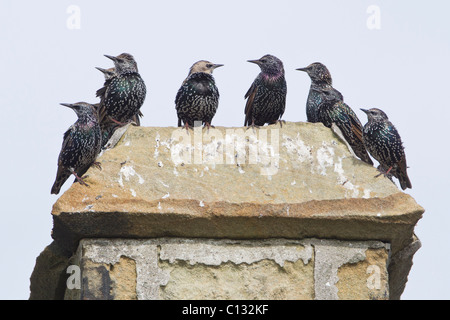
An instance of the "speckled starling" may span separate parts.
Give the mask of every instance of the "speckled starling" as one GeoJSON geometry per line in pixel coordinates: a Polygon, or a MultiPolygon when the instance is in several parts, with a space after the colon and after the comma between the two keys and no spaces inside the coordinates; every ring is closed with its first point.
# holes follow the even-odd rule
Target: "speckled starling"
{"type": "Polygon", "coordinates": [[[214,64],[208,61],[200,60],[192,65],[187,78],[185,79],[177,93],[175,100],[176,109],[178,118],[178,127],[181,127],[183,123],[186,128],[193,127],[197,121],[209,128],[218,107],[219,97],[219,92],[212,74],[213,70],[224,65],[220,64],[214,64]]]}
{"type": "Polygon", "coordinates": [[[345,141],[349,144],[355,155],[363,161],[371,165],[374,165],[365,147],[362,136],[363,127],[355,112],[346,104],[342,101],[340,93],[331,87],[326,88],[313,88],[314,91],[318,91],[318,94],[322,95],[322,101],[318,107],[318,120],[327,127],[332,128],[333,124],[338,128],[339,128],[345,141]]]}
{"type": "Polygon", "coordinates": [[[93,164],[100,166],[95,161],[100,151],[101,145],[101,135],[97,110],[93,105],[83,102],[72,104],[61,104],[70,108],[76,112],[78,119],[64,134],[62,147],[59,155],[58,162],[57,176],[51,190],[51,194],[58,194],[61,187],[68,178],[73,174],[78,182],[84,185],[88,185],[84,181],[82,176],[89,168],[93,164]]]}
{"type": "MultiPolygon", "coordinates": [[[[311,84],[309,94],[307,99],[306,108],[307,121],[312,123],[319,122],[318,117],[318,107],[322,101],[323,97],[320,91],[314,89],[327,88],[332,88],[332,78],[330,73],[326,66],[319,62],[315,62],[304,68],[299,68],[295,70],[303,71],[307,73],[311,79],[311,84]]],[[[335,95],[343,102],[343,96],[338,90],[334,89],[335,91],[335,95]]]]}
{"type": "Polygon", "coordinates": [[[368,151],[380,164],[379,170],[386,175],[391,174],[398,179],[403,190],[407,188],[413,188],[407,174],[407,166],[405,153],[401,138],[397,130],[389,120],[386,114],[381,110],[376,108],[368,109],[360,109],[368,115],[368,121],[363,129],[363,138],[368,151]]]}
{"type": "MultiPolygon", "coordinates": [[[[125,124],[131,121],[134,116],[138,114],[146,96],[146,87],[144,82],[138,72],[137,64],[132,55],[127,53],[123,53],[116,57],[105,55],[114,62],[116,75],[105,81],[105,90],[101,98],[99,114],[100,123],[103,123],[107,117],[119,124],[125,124]]],[[[100,89],[100,94],[102,93],[102,89],[100,89]]]]}
{"type": "MultiPolygon", "coordinates": [[[[96,91],[96,97],[100,97],[100,103],[95,105],[99,110],[105,98],[107,90],[113,78],[117,76],[116,70],[114,67],[106,69],[95,67],[104,74],[105,80],[103,87],[96,91]]],[[[108,117],[103,117],[103,118],[100,124],[102,131],[102,148],[106,144],[114,132],[120,125],[115,122],[108,117]]],[[[140,111],[130,119],[135,125],[140,126],[140,117],[144,117],[141,111],[140,111]]]]}
{"type": "Polygon", "coordinates": [[[258,60],[248,60],[248,62],[255,63],[260,67],[261,71],[258,75],[245,95],[247,100],[244,112],[245,116],[244,126],[262,126],[266,124],[274,124],[281,118],[285,110],[287,87],[284,69],[282,61],[276,57],[271,55],[266,55],[258,60]]]}

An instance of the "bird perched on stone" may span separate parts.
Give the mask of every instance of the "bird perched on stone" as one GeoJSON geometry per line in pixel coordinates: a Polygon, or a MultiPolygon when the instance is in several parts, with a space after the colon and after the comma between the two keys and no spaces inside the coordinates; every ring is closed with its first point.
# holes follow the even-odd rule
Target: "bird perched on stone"
{"type": "Polygon", "coordinates": [[[312,89],[322,96],[322,100],[318,108],[318,121],[322,123],[327,127],[332,128],[335,126],[339,129],[343,136],[343,137],[357,157],[368,164],[373,165],[373,163],[365,147],[362,135],[363,126],[354,111],[346,104],[342,101],[340,93],[331,87],[324,88],[314,88],[312,89]]]}
{"type": "Polygon", "coordinates": [[[273,124],[280,120],[285,110],[287,87],[284,69],[282,61],[273,55],[266,55],[258,60],[248,60],[248,62],[255,63],[260,67],[261,71],[258,75],[245,95],[247,100],[244,112],[245,116],[244,126],[262,126],[267,123],[273,124]]]}
{"type": "Polygon", "coordinates": [[[363,138],[368,151],[381,165],[380,171],[386,175],[391,174],[398,179],[403,190],[407,188],[413,188],[407,174],[407,166],[405,153],[401,138],[396,128],[389,120],[386,114],[381,110],[376,108],[368,109],[360,109],[368,115],[368,121],[363,129],[363,138]]]}
{"type": "MultiPolygon", "coordinates": [[[[322,101],[323,97],[319,90],[314,89],[327,88],[332,88],[332,78],[330,73],[327,67],[323,64],[319,62],[315,62],[304,68],[299,68],[295,70],[297,70],[306,72],[309,76],[311,80],[311,84],[309,94],[307,100],[306,107],[307,121],[312,123],[319,122],[318,117],[318,107],[322,101]]],[[[343,96],[338,90],[334,89],[336,96],[343,102],[343,96]]]]}
{"type": "Polygon", "coordinates": [[[216,64],[204,60],[200,60],[193,64],[190,69],[188,76],[183,82],[176,95],[175,102],[178,119],[178,127],[182,127],[183,123],[186,128],[193,127],[196,121],[200,122],[209,128],[217,110],[219,101],[219,92],[212,74],[215,69],[224,65],[216,64]]]}
{"type": "Polygon", "coordinates": [[[146,95],[146,86],[138,71],[137,63],[131,54],[123,53],[116,57],[105,55],[109,59],[113,60],[115,68],[115,76],[113,73],[105,74],[105,86],[97,91],[101,99],[99,109],[99,119],[102,126],[110,120],[120,125],[126,124],[136,118],[145,99],[146,95]]]}
{"type": "MultiPolygon", "coordinates": [[[[114,67],[106,69],[96,67],[97,70],[101,71],[104,75],[105,81],[103,87],[102,87],[96,91],[96,97],[99,97],[101,102],[93,105],[100,109],[100,106],[105,97],[108,88],[113,78],[117,76],[116,70],[114,67]]],[[[102,147],[104,146],[112,135],[115,130],[119,127],[118,123],[105,116],[100,124],[102,129],[102,147]]],[[[140,126],[140,118],[144,116],[141,111],[138,111],[138,114],[134,115],[131,120],[135,125],[140,126]]]]}
{"type": "Polygon", "coordinates": [[[101,134],[97,109],[91,104],[82,102],[71,104],[61,103],[61,105],[71,108],[77,114],[78,119],[64,134],[62,146],[58,159],[58,166],[56,178],[51,190],[51,194],[58,194],[62,185],[73,174],[75,177],[75,181],[87,186],[83,179],[83,175],[89,168],[92,164],[99,166],[95,161],[101,149],[101,134]]]}

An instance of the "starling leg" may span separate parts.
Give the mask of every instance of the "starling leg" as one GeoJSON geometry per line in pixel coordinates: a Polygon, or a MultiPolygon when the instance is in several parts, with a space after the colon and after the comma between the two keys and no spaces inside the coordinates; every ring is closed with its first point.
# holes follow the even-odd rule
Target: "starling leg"
{"type": "Polygon", "coordinates": [[[189,134],[189,129],[192,127],[190,127],[188,122],[186,121],[184,125],[184,129],[185,128],[187,133],[189,134]]]}
{"type": "Polygon", "coordinates": [[[101,163],[99,162],[95,162],[91,165],[93,166],[100,170],[102,170],[101,163]]]}
{"type": "Polygon", "coordinates": [[[128,123],[123,123],[116,120],[111,117],[109,117],[110,120],[119,125],[122,126],[126,125],[128,123]]]}
{"type": "Polygon", "coordinates": [[[255,128],[258,128],[259,130],[260,126],[256,125],[255,124],[253,119],[251,126],[250,124],[247,128],[247,130],[250,128],[252,128],[254,133],[256,132],[255,128]]]}
{"type": "Polygon", "coordinates": [[[124,123],[120,122],[116,120],[111,117],[109,117],[111,121],[112,121],[120,126],[124,126],[128,124],[131,124],[135,126],[139,126],[138,125],[135,121],[134,122],[131,118],[128,122],[124,123]]]}
{"type": "Polygon", "coordinates": [[[282,119],[276,121],[279,123],[280,123],[280,128],[282,128],[283,124],[287,123],[286,122],[285,120],[280,120],[282,119]]]}
{"type": "Polygon", "coordinates": [[[87,176],[81,177],[78,176],[75,171],[72,171],[72,173],[75,177],[78,182],[82,185],[89,187],[89,186],[83,179],[87,178],[87,176]]]}
{"type": "Polygon", "coordinates": [[[381,167],[380,165],[380,167],[376,169],[381,172],[374,177],[376,178],[383,174],[385,177],[389,177],[389,172],[392,170],[393,166],[392,166],[385,172],[381,167]]]}
{"type": "Polygon", "coordinates": [[[209,133],[209,130],[211,127],[214,128],[216,127],[212,125],[208,122],[205,122],[204,128],[205,126],[207,129],[207,133],[209,133]]]}

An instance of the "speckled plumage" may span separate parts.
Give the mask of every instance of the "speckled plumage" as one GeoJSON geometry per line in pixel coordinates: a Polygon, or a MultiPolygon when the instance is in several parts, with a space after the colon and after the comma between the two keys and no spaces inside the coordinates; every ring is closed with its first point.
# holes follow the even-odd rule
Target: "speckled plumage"
{"type": "Polygon", "coordinates": [[[363,129],[363,138],[368,151],[381,165],[380,171],[386,174],[390,173],[398,179],[403,190],[407,188],[413,188],[407,174],[407,169],[406,158],[401,138],[396,128],[389,120],[386,114],[381,109],[373,108],[368,110],[360,109],[368,115],[368,121],[363,129]]]}
{"type": "Polygon", "coordinates": [[[101,102],[100,100],[99,118],[101,124],[105,123],[105,119],[108,118],[120,123],[125,124],[132,120],[138,114],[146,96],[146,86],[138,71],[137,65],[132,55],[124,53],[116,57],[104,55],[114,61],[115,68],[115,75],[105,81],[104,90],[100,89],[96,93],[100,94],[101,102]]]}
{"type": "Polygon", "coordinates": [[[322,96],[323,101],[318,107],[318,114],[317,112],[318,121],[322,123],[327,127],[331,128],[334,123],[337,126],[343,134],[344,138],[350,146],[357,157],[368,164],[373,165],[373,163],[365,147],[362,136],[362,132],[363,128],[361,123],[354,111],[346,104],[341,100],[340,95],[336,90],[331,87],[317,89],[317,88],[312,89],[322,96]]]}
{"type": "MultiPolygon", "coordinates": [[[[106,69],[95,67],[104,74],[105,80],[103,87],[102,87],[96,91],[96,97],[100,97],[100,103],[94,105],[100,110],[101,105],[105,98],[107,90],[110,85],[111,81],[117,76],[116,70],[114,67],[106,69]]],[[[104,115],[100,124],[102,132],[102,148],[106,144],[113,134],[115,130],[120,126],[108,117],[104,115]]],[[[142,113],[139,109],[138,113],[133,116],[130,120],[140,127],[140,117],[144,117],[142,113]]]]}
{"type": "Polygon", "coordinates": [[[101,147],[101,134],[97,109],[93,105],[83,102],[72,104],[61,104],[72,109],[76,112],[78,119],[64,134],[63,143],[58,159],[58,166],[56,178],[51,190],[51,194],[58,194],[61,187],[71,174],[75,175],[77,181],[83,184],[87,184],[82,180],[82,176],[94,162],[100,151],[101,147]]]}
{"type": "Polygon", "coordinates": [[[209,128],[217,110],[219,101],[219,92],[212,73],[215,68],[223,66],[222,64],[214,64],[208,61],[200,60],[191,67],[187,78],[183,82],[177,93],[175,100],[175,107],[177,112],[178,122],[178,126],[193,127],[196,121],[200,122],[209,128]]]}
{"type": "Polygon", "coordinates": [[[256,64],[262,69],[245,95],[246,103],[244,112],[245,116],[244,126],[262,126],[266,124],[273,124],[280,120],[285,110],[287,87],[284,69],[282,61],[274,56],[270,55],[266,55],[258,60],[249,60],[247,61],[256,64]]]}
{"type": "Polygon", "coordinates": [[[344,99],[341,93],[337,90],[332,87],[332,78],[330,73],[326,66],[319,62],[315,62],[304,68],[299,68],[295,70],[307,72],[311,80],[311,84],[309,94],[307,100],[306,107],[307,121],[312,123],[319,122],[318,115],[318,108],[324,99],[324,98],[319,89],[324,88],[330,88],[334,90],[334,95],[343,102],[343,98],[344,99]]]}

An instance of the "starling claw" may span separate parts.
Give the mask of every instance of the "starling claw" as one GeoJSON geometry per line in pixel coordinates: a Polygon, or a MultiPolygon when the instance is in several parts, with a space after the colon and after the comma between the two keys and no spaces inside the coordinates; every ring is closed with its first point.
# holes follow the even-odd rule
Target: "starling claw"
{"type": "Polygon", "coordinates": [[[190,125],[189,127],[189,122],[188,124],[187,120],[183,126],[186,130],[187,134],[189,134],[189,129],[193,130],[193,129],[190,125]]]}
{"type": "Polygon", "coordinates": [[[377,169],[380,173],[376,175],[375,174],[375,178],[379,177],[381,175],[385,175],[383,176],[388,178],[390,177],[389,173],[392,169],[393,167],[391,166],[386,172],[380,167],[377,168],[377,169]]]}
{"type": "Polygon", "coordinates": [[[89,187],[89,185],[83,180],[89,177],[87,176],[89,175],[86,175],[82,177],[80,177],[73,171],[72,173],[75,177],[78,182],[82,185],[87,186],[85,187],[89,187]]]}
{"type": "Polygon", "coordinates": [[[91,165],[93,166],[100,170],[102,170],[101,163],[99,162],[95,162],[91,165]]]}
{"type": "Polygon", "coordinates": [[[280,128],[282,128],[283,124],[287,123],[286,122],[285,120],[280,120],[282,119],[276,121],[280,123],[280,128]]]}
{"type": "Polygon", "coordinates": [[[254,121],[252,124],[248,126],[246,130],[250,129],[251,127],[253,131],[253,133],[256,133],[255,127],[256,128],[260,129],[260,126],[254,124],[254,121]]]}
{"type": "Polygon", "coordinates": [[[209,133],[209,129],[211,128],[215,128],[216,127],[212,125],[208,122],[205,122],[204,129],[206,126],[207,130],[207,133],[209,133]]]}

